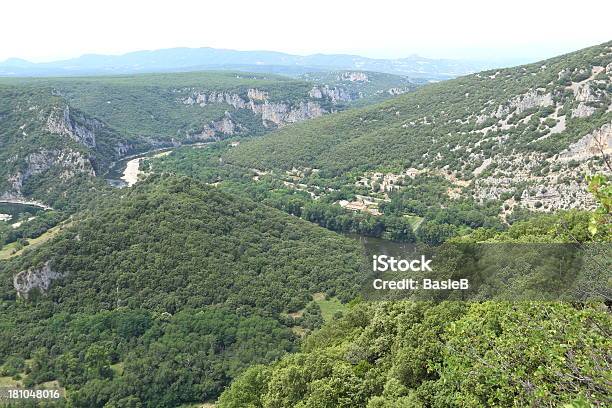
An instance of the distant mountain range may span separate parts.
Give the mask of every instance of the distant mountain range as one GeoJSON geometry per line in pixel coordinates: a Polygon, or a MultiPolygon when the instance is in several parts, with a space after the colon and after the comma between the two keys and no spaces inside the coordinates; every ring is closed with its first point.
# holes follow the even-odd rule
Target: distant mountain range
{"type": "Polygon", "coordinates": [[[11,58],[0,63],[0,76],[61,76],[115,74],[129,74],[149,72],[167,72],[209,70],[238,70],[256,72],[266,72],[290,75],[299,75],[310,72],[337,70],[364,70],[395,74],[424,79],[443,80],[495,67],[497,63],[442,59],[429,59],[414,55],[399,59],[374,59],[355,55],[337,54],[317,54],[301,56],[269,51],[243,51],[209,48],[171,48],[151,51],[138,51],[120,55],[100,55],[90,54],[67,60],[39,63],[34,63],[23,59],[11,58]]]}

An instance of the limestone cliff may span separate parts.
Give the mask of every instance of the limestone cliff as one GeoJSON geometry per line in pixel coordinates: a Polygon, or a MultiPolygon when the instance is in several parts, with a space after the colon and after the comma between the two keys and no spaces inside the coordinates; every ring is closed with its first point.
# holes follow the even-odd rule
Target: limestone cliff
{"type": "MultiPolygon", "coordinates": [[[[204,107],[213,104],[225,104],[235,109],[246,109],[259,116],[264,127],[281,127],[285,125],[321,116],[329,111],[322,107],[321,102],[329,102],[334,104],[351,99],[348,95],[337,89],[331,89],[327,87],[315,88],[300,102],[271,101],[267,92],[253,88],[247,90],[245,96],[235,92],[226,92],[195,90],[190,90],[189,96],[180,99],[179,102],[188,105],[197,105],[204,107]]],[[[222,118],[203,125],[201,132],[191,138],[202,139],[220,138],[238,133],[242,130],[241,125],[232,118],[231,113],[227,112],[222,118]]]]}
{"type": "Polygon", "coordinates": [[[19,169],[8,176],[8,181],[11,188],[10,192],[19,195],[22,193],[22,189],[25,183],[32,177],[43,173],[54,167],[60,170],[59,176],[61,180],[66,180],[78,174],[84,173],[93,176],[96,174],[89,157],[83,153],[69,148],[63,149],[41,149],[37,152],[31,153],[21,159],[22,164],[19,169]]]}
{"type": "Polygon", "coordinates": [[[53,281],[62,277],[62,274],[52,269],[48,260],[41,268],[33,268],[17,273],[13,278],[13,285],[18,297],[22,297],[27,299],[32,291],[37,290],[44,294],[47,290],[48,291],[53,281]]]}
{"type": "Polygon", "coordinates": [[[96,131],[100,129],[104,126],[101,122],[95,119],[87,118],[82,115],[71,115],[70,107],[66,105],[63,109],[56,107],[53,109],[46,122],[46,129],[51,133],[58,134],[69,137],[73,140],[90,148],[96,148],[96,131]]]}

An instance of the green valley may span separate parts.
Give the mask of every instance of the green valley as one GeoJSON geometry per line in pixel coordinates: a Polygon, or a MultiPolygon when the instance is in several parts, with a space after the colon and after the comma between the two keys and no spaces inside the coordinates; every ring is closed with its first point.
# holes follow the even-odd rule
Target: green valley
{"type": "MultiPolygon", "coordinates": [[[[310,81],[292,79],[272,74],[254,74],[234,72],[199,72],[193,73],[155,74],[108,77],[22,78],[0,79],[0,159],[7,164],[0,169],[0,196],[29,196],[44,200],[53,199],[47,190],[57,186],[48,177],[68,183],[80,176],[94,177],[103,175],[112,163],[128,155],[160,147],[222,139],[234,136],[258,136],[272,129],[347,108],[353,101],[364,97],[359,92],[362,83],[353,84],[350,91],[341,84],[325,85],[310,81]]],[[[384,81],[366,83],[370,92],[401,86],[405,92],[416,87],[404,77],[386,75],[384,81]]]]}
{"type": "MultiPolygon", "coordinates": [[[[259,72],[202,71],[183,65],[200,53],[182,49],[168,53],[192,56],[181,62],[187,72],[162,72],[108,76],[0,78],[0,406],[4,407],[3,388],[58,388],[66,396],[56,401],[20,401],[26,406],[85,408],[161,408],[184,407],[255,408],[527,407],[600,408],[611,406],[612,322],[611,314],[612,222],[612,42],[608,42],[535,63],[475,73],[436,83],[368,70],[379,61],[344,55],[296,55],[252,52],[290,65],[269,67],[261,61],[246,61],[259,72]],[[431,259],[435,271],[421,269],[419,278],[470,279],[470,291],[372,295],[372,279],[385,276],[372,269],[372,258],[397,254],[431,259]],[[329,70],[308,68],[305,61],[349,61],[329,70]],[[271,72],[297,72],[293,78],[271,72]]],[[[453,61],[416,58],[394,60],[394,67],[449,77],[453,61]]],[[[140,71],[127,53],[122,71],[140,71]]],[[[102,56],[86,56],[79,60],[83,70],[102,56]]],[[[165,54],[160,50],[138,53],[138,58],[165,54]]],[[[251,53],[222,50],[234,59],[251,53]]],[[[21,69],[36,66],[9,60],[21,69]]]]}
{"type": "Polygon", "coordinates": [[[227,194],[188,178],[156,177],[125,193],[117,191],[101,200],[95,209],[81,213],[51,241],[0,264],[1,287],[0,352],[6,369],[27,359],[35,359],[24,381],[30,385],[57,379],[71,392],[78,406],[120,406],[130,400],[147,406],[173,406],[177,403],[214,399],[232,377],[252,363],[272,361],[295,347],[296,339],[289,328],[296,323],[286,315],[305,307],[315,293],[326,293],[346,302],[356,296],[360,280],[364,277],[361,252],[357,244],[318,227],[247,199],[227,194]],[[125,363],[122,375],[116,375],[109,367],[119,362],[125,363]],[[143,364],[150,375],[142,376],[143,364]],[[175,373],[167,378],[168,369],[175,373]]]}

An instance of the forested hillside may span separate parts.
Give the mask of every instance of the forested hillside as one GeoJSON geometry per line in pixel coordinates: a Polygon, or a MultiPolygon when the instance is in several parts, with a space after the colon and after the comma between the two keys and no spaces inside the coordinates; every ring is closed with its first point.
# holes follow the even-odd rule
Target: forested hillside
{"type": "MultiPolygon", "coordinates": [[[[612,46],[611,42],[535,64],[477,74],[414,88],[403,78],[363,71],[318,72],[297,80],[266,74],[215,72],[99,77],[0,80],[0,172],[0,199],[35,198],[53,206],[33,208],[12,202],[2,207],[0,223],[0,387],[60,387],[67,395],[53,407],[175,407],[208,404],[239,408],[562,406],[577,408],[610,406],[612,352],[609,271],[611,267],[612,215],[612,46]],[[444,278],[467,270],[480,286],[473,289],[474,301],[439,303],[447,291],[422,298],[427,301],[374,301],[369,292],[373,273],[364,237],[377,240],[376,253],[387,253],[385,244],[401,245],[402,252],[427,250],[442,262],[444,278]],[[159,147],[146,157],[127,158],[136,164],[137,183],[123,189],[111,187],[102,177],[112,164],[130,154],[159,147]],[[488,245],[511,260],[477,265],[476,245],[488,245]],[[533,291],[552,286],[544,301],[532,302],[533,291]],[[506,244],[529,244],[526,252],[504,252],[506,244]],[[551,258],[542,244],[559,245],[551,258]],[[453,245],[466,245],[467,255],[454,251],[453,245]],[[389,98],[370,107],[355,106],[389,98]]],[[[461,293],[443,299],[466,299],[461,293]]]]}
{"type": "Polygon", "coordinates": [[[232,377],[254,362],[268,362],[293,349],[296,337],[290,329],[297,322],[287,314],[302,309],[317,292],[347,300],[354,298],[365,273],[362,269],[362,253],[357,243],[245,198],[231,195],[187,178],[155,177],[128,191],[117,191],[100,198],[96,208],[73,217],[62,233],[48,243],[0,263],[0,353],[4,375],[23,380],[28,386],[54,380],[67,388],[76,406],[123,406],[138,403],[148,407],[175,406],[180,403],[213,400],[232,377]]]}
{"type": "Polygon", "coordinates": [[[317,408],[322,407],[362,407],[375,408],[525,406],[607,407],[611,403],[608,365],[610,360],[612,322],[608,313],[596,307],[575,307],[558,303],[473,303],[451,302],[439,304],[393,302],[359,304],[309,338],[299,353],[285,357],[274,366],[252,366],[221,396],[218,406],[222,408],[263,407],[317,408]]]}
{"type": "Polygon", "coordinates": [[[0,169],[0,195],[49,197],[46,189],[57,186],[50,180],[67,182],[81,175],[92,177],[102,175],[112,162],[130,154],[157,147],[214,140],[237,136],[256,136],[273,129],[347,108],[353,101],[381,91],[387,97],[393,96],[386,89],[400,89],[404,92],[416,88],[403,77],[387,75],[384,81],[346,81],[350,88],[339,83],[326,85],[274,75],[225,72],[201,72],[195,73],[156,74],[108,77],[22,78],[0,80],[0,160],[5,164],[0,169]],[[367,84],[367,93],[358,91],[367,84]]]}
{"type": "MultiPolygon", "coordinates": [[[[612,319],[605,303],[557,302],[444,302],[440,303],[397,301],[393,302],[362,302],[353,306],[306,339],[299,353],[284,357],[274,365],[250,367],[221,395],[219,408],[240,407],[346,407],[390,408],[403,407],[484,407],[488,406],[521,407],[525,406],[606,407],[611,405],[609,364],[612,360],[612,319]]],[[[471,236],[462,238],[460,242],[529,242],[536,246],[545,242],[588,243],[591,239],[587,231],[589,218],[569,213],[516,223],[508,232],[479,231],[471,236]]],[[[609,304],[612,289],[606,282],[611,265],[608,243],[591,266],[605,273],[598,278],[597,290],[607,294],[609,304]]],[[[605,215],[607,229],[602,239],[610,241],[610,190],[608,185],[605,215]]],[[[503,286],[510,287],[517,282],[506,281],[503,286]]]]}
{"type": "Polygon", "coordinates": [[[300,183],[330,187],[334,180],[371,187],[373,194],[402,190],[402,183],[410,184],[417,175],[441,176],[449,183],[448,196],[473,197],[476,201],[499,200],[508,208],[521,207],[539,211],[548,211],[561,208],[591,208],[595,204],[585,192],[583,174],[611,170],[609,156],[612,151],[612,43],[608,43],[530,65],[484,72],[422,87],[415,92],[360,110],[352,110],[283,129],[263,139],[242,144],[223,157],[226,162],[263,171],[273,170],[281,174],[295,169],[314,174],[300,183]]]}

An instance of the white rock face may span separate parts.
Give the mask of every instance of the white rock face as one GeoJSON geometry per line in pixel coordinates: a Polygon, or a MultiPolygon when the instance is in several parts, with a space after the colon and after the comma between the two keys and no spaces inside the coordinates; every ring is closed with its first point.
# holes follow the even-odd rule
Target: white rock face
{"type": "Polygon", "coordinates": [[[9,176],[8,180],[14,193],[20,195],[24,183],[31,177],[45,172],[54,167],[58,167],[61,169],[60,178],[66,180],[71,178],[78,174],[87,174],[91,176],[95,176],[95,172],[92,164],[89,159],[80,152],[70,149],[43,149],[25,157],[24,161],[25,167],[9,176]]]}
{"type": "Polygon", "coordinates": [[[248,98],[252,100],[263,101],[268,99],[268,93],[264,91],[256,89],[248,89],[247,94],[248,98]]]}
{"type": "MultiPolygon", "coordinates": [[[[235,93],[223,92],[196,92],[186,98],[182,99],[182,103],[188,105],[197,104],[201,106],[223,103],[230,105],[235,109],[247,109],[260,115],[264,126],[274,125],[279,127],[287,124],[317,117],[327,113],[317,102],[309,101],[293,105],[283,102],[269,102],[267,93],[256,89],[248,89],[247,94],[249,99],[245,100],[235,93]]],[[[226,135],[234,135],[239,127],[231,120],[231,116],[227,112],[225,117],[204,127],[199,137],[203,139],[213,138],[219,133],[226,135]]],[[[311,98],[320,94],[320,98],[339,99],[346,97],[340,90],[328,90],[311,91],[311,98]]]]}
{"type": "Polygon", "coordinates": [[[331,88],[327,85],[323,86],[314,86],[309,93],[309,97],[316,99],[321,99],[325,98],[329,99],[333,103],[346,102],[350,101],[354,99],[345,89],[336,87],[331,88]]]}
{"type": "Polygon", "coordinates": [[[46,128],[49,132],[69,137],[77,142],[82,144],[90,148],[96,148],[96,130],[101,128],[103,124],[97,120],[82,118],[78,121],[71,117],[70,107],[67,106],[62,110],[55,108],[47,119],[46,128]]]}
{"type": "Polygon", "coordinates": [[[12,218],[12,216],[8,214],[6,214],[0,213],[0,221],[10,221],[12,218]]]}
{"type": "Polygon", "coordinates": [[[572,117],[575,117],[582,118],[590,116],[594,113],[596,109],[592,107],[587,105],[583,102],[580,102],[578,106],[574,109],[572,111],[572,117]]]}
{"type": "Polygon", "coordinates": [[[573,89],[574,93],[575,100],[579,102],[593,102],[598,99],[592,91],[590,82],[586,82],[584,83],[579,83],[573,84],[571,88],[573,89]]]}
{"type": "Polygon", "coordinates": [[[578,160],[584,160],[602,154],[612,154],[612,122],[604,125],[600,128],[588,134],[576,142],[570,145],[568,149],[559,155],[559,160],[563,161],[578,160]]]}
{"type": "Polygon", "coordinates": [[[226,115],[222,120],[215,122],[214,123],[214,129],[217,131],[227,135],[233,135],[236,127],[232,121],[231,118],[226,115]]]}
{"type": "Polygon", "coordinates": [[[48,260],[41,268],[35,269],[30,269],[20,272],[13,277],[13,284],[18,296],[21,297],[28,298],[29,294],[32,290],[37,289],[44,293],[50,288],[52,281],[62,277],[63,274],[53,271],[48,260]]]}
{"type": "Polygon", "coordinates": [[[542,93],[537,90],[530,90],[524,94],[515,96],[504,104],[499,105],[495,111],[491,114],[481,114],[476,117],[476,123],[479,124],[483,123],[490,118],[501,119],[505,118],[506,122],[511,116],[520,114],[526,110],[537,107],[544,107],[553,105],[554,103],[551,93],[542,93]],[[514,109],[513,114],[509,113],[514,109]]]}
{"type": "MultiPolygon", "coordinates": [[[[535,90],[533,90],[521,95],[519,95],[511,99],[509,104],[510,108],[516,108],[515,114],[519,114],[523,112],[528,109],[536,107],[542,107],[551,106],[553,103],[552,95],[550,93],[542,94],[535,90]]],[[[499,107],[495,117],[500,117],[505,116],[504,112],[505,108],[499,107]]]]}
{"type": "Polygon", "coordinates": [[[204,125],[201,132],[197,135],[192,135],[191,139],[204,141],[214,139],[217,135],[221,134],[227,136],[235,135],[241,126],[234,123],[231,116],[227,111],[225,114],[223,118],[219,120],[210,122],[209,124],[204,125]]]}
{"type": "Polygon", "coordinates": [[[369,79],[366,73],[362,72],[345,72],[340,75],[339,74],[338,80],[344,81],[355,82],[369,82],[369,79]]]}

